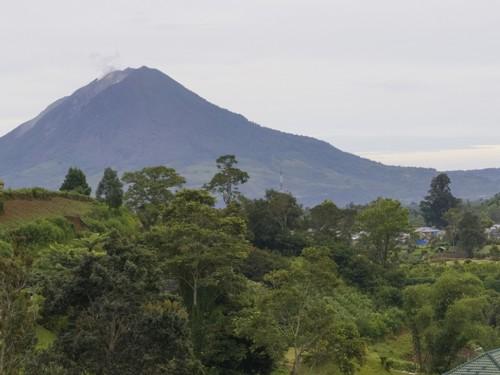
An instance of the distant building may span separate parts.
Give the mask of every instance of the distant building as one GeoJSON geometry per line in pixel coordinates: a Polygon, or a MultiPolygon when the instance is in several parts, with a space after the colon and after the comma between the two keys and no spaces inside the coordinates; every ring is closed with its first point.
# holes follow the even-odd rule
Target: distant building
{"type": "Polygon", "coordinates": [[[415,232],[417,236],[416,243],[417,246],[424,246],[428,245],[429,242],[434,239],[441,239],[445,236],[445,231],[436,228],[430,227],[418,227],[420,228],[416,228],[414,232],[415,232]]]}
{"type": "Polygon", "coordinates": [[[356,242],[367,235],[368,235],[368,233],[364,231],[359,231],[361,232],[356,233],[351,236],[352,241],[356,242]]]}
{"type": "Polygon", "coordinates": [[[500,238],[500,224],[496,224],[486,229],[486,233],[489,239],[492,240],[499,240],[500,238]]]}
{"type": "Polygon", "coordinates": [[[415,230],[415,234],[416,233],[419,239],[424,239],[429,241],[435,238],[443,238],[445,234],[445,231],[440,229],[429,227],[420,227],[416,229],[415,230]]]}
{"type": "Polygon", "coordinates": [[[500,349],[496,349],[483,354],[470,361],[467,362],[461,365],[456,368],[445,373],[442,375],[500,375],[500,349]]]}

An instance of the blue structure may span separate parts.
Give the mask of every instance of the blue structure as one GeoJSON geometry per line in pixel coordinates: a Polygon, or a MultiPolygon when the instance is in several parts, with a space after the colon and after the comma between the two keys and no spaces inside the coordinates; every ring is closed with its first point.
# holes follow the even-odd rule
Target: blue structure
{"type": "Polygon", "coordinates": [[[500,349],[496,349],[483,354],[468,362],[467,362],[456,368],[442,375],[500,375],[500,349]]]}

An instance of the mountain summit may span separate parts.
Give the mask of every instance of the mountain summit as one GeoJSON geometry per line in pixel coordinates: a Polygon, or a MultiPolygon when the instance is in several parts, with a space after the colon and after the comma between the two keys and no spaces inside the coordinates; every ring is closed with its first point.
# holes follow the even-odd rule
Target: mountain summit
{"type": "MultiPolygon", "coordinates": [[[[262,195],[266,188],[278,188],[281,170],[284,176],[284,188],[294,194],[305,204],[312,204],[328,198],[340,204],[351,202],[366,202],[379,196],[394,197],[407,202],[418,200],[425,194],[431,179],[437,172],[432,169],[395,167],[387,166],[344,152],[325,142],[313,138],[289,134],[263,127],[251,122],[241,115],[226,110],[208,102],[158,70],[143,67],[112,72],[52,104],[35,118],[21,125],[0,139],[0,176],[9,187],[31,186],[35,185],[55,188],[59,186],[69,166],[77,166],[83,169],[94,184],[108,165],[122,171],[162,164],[176,168],[187,178],[190,185],[200,185],[208,180],[215,170],[214,159],[223,154],[236,154],[241,166],[251,177],[245,192],[252,196],[262,195]]],[[[476,198],[493,195],[500,190],[500,169],[450,172],[456,194],[464,198],[476,198]]]]}

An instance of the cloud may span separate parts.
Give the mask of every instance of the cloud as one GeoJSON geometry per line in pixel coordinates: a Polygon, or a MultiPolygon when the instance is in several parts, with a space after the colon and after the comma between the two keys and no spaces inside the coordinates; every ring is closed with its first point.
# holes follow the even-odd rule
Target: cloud
{"type": "Polygon", "coordinates": [[[116,51],[112,54],[103,54],[94,52],[89,55],[89,58],[97,71],[101,77],[113,71],[120,69],[120,55],[118,51],[116,51]]]}
{"type": "Polygon", "coordinates": [[[494,145],[477,145],[469,147],[452,149],[424,151],[390,152],[361,152],[359,155],[386,164],[405,166],[418,166],[435,168],[439,170],[458,170],[467,169],[498,168],[500,165],[500,145],[496,144],[494,145]]]}

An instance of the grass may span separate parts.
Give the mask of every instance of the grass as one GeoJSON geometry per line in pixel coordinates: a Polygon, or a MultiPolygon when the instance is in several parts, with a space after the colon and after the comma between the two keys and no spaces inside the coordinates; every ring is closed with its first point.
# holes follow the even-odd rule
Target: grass
{"type": "Polygon", "coordinates": [[[43,350],[48,348],[53,342],[55,338],[55,337],[54,333],[39,325],[36,328],[36,335],[37,341],[36,348],[40,350],[43,350]]]}
{"type": "Polygon", "coordinates": [[[377,353],[381,356],[390,357],[399,359],[404,360],[411,360],[413,355],[413,349],[411,337],[410,333],[405,333],[398,336],[393,337],[385,341],[373,345],[373,351],[377,353]]]}
{"type": "MultiPolygon", "coordinates": [[[[393,369],[389,371],[384,369],[381,363],[381,357],[385,357],[394,361],[401,363],[411,362],[412,356],[412,346],[410,334],[403,334],[396,337],[390,338],[382,342],[370,345],[367,349],[366,356],[364,365],[356,371],[356,375],[406,375],[409,373],[393,369]]],[[[300,375],[340,375],[334,364],[330,363],[318,368],[310,369],[305,366],[300,370],[300,375]]],[[[286,361],[287,363],[285,367],[274,372],[273,375],[288,375],[291,362],[292,362],[292,354],[290,350],[287,356],[286,361]]]]}
{"type": "Polygon", "coordinates": [[[0,227],[11,229],[35,220],[45,218],[49,218],[61,216],[81,216],[90,210],[92,203],[88,202],[69,199],[67,198],[55,197],[47,200],[27,199],[19,199],[7,200],[5,203],[5,209],[4,213],[0,215],[0,227]]]}
{"type": "Polygon", "coordinates": [[[383,368],[381,364],[379,355],[376,352],[369,350],[367,354],[365,363],[359,370],[356,374],[361,375],[401,375],[405,373],[396,370],[392,370],[388,371],[383,368]]]}

